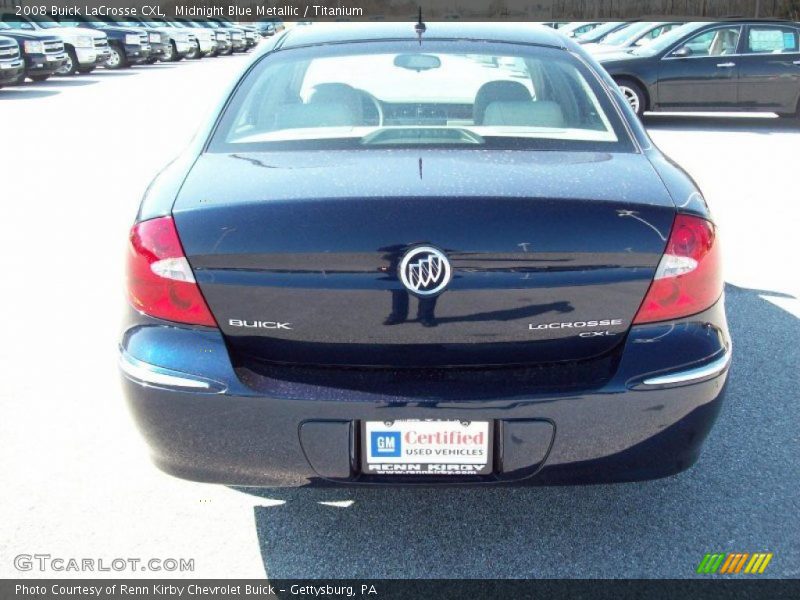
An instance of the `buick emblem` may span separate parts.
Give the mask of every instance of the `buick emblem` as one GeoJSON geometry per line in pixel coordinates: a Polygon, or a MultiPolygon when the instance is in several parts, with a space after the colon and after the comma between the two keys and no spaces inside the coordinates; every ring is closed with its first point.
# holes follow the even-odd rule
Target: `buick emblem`
{"type": "Polygon", "coordinates": [[[428,246],[414,247],[403,258],[399,266],[399,276],[404,286],[410,291],[420,296],[431,296],[439,293],[444,290],[451,280],[452,272],[448,258],[438,249],[428,246]]]}

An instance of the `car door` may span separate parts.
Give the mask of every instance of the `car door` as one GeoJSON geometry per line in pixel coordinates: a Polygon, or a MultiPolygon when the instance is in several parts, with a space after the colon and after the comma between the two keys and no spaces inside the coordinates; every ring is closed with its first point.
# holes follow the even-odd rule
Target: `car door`
{"type": "Polygon", "coordinates": [[[739,104],[744,108],[791,114],[795,112],[800,94],[800,30],[789,25],[767,24],[751,24],[746,27],[742,56],[736,57],[739,69],[739,104]]]}
{"type": "Polygon", "coordinates": [[[687,37],[667,52],[659,62],[658,103],[661,109],[691,110],[721,110],[734,108],[738,100],[738,65],[736,61],[741,40],[742,26],[729,24],[710,27],[687,37]]]}

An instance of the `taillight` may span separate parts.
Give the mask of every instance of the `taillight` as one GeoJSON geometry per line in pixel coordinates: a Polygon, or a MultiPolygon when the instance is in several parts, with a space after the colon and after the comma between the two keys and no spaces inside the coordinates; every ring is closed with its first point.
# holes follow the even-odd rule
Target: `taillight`
{"type": "Polygon", "coordinates": [[[722,277],[719,245],[714,225],[703,218],[681,214],[676,217],[663,255],[656,271],[655,277],[633,322],[637,324],[669,320],[696,314],[712,306],[722,295],[724,282],[722,277]]]}
{"type": "Polygon", "coordinates": [[[128,273],[128,296],[131,303],[136,309],[148,315],[166,320],[199,325],[213,326],[217,325],[196,283],[190,266],[185,256],[172,217],[162,217],[138,223],[130,230],[127,267],[128,273]]]}

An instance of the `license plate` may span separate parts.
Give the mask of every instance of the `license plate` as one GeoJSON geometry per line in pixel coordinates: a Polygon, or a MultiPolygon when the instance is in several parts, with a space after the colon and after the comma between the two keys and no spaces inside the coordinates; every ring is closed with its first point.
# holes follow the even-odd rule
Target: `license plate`
{"type": "Polygon", "coordinates": [[[362,471],[369,474],[392,475],[484,475],[492,472],[492,429],[490,421],[420,420],[397,420],[393,421],[367,421],[362,423],[362,471]]]}

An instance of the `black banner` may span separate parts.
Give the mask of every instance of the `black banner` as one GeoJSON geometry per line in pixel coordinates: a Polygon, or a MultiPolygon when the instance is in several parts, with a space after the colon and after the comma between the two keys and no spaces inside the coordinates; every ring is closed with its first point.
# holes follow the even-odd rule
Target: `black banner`
{"type": "Polygon", "coordinates": [[[367,600],[405,599],[472,600],[503,598],[524,599],[570,598],[592,600],[689,598],[693,600],[732,599],[795,599],[800,597],[800,580],[739,579],[654,580],[343,580],[77,580],[0,580],[0,596],[3,600],[20,599],[43,600],[85,599],[108,600],[161,600],[184,599],[246,600],[275,598],[304,600],[311,599],[344,599],[367,600]]]}
{"type": "Polygon", "coordinates": [[[421,7],[425,21],[449,20],[496,21],[552,21],[658,19],[664,17],[684,19],[717,19],[730,17],[800,19],[800,0],[291,0],[285,1],[227,0],[0,0],[0,11],[25,16],[40,16],[55,13],[61,16],[108,16],[118,18],[133,16],[147,19],[156,17],[201,19],[214,17],[243,22],[268,19],[324,21],[371,21],[390,20],[399,21],[415,19],[421,7]]]}

